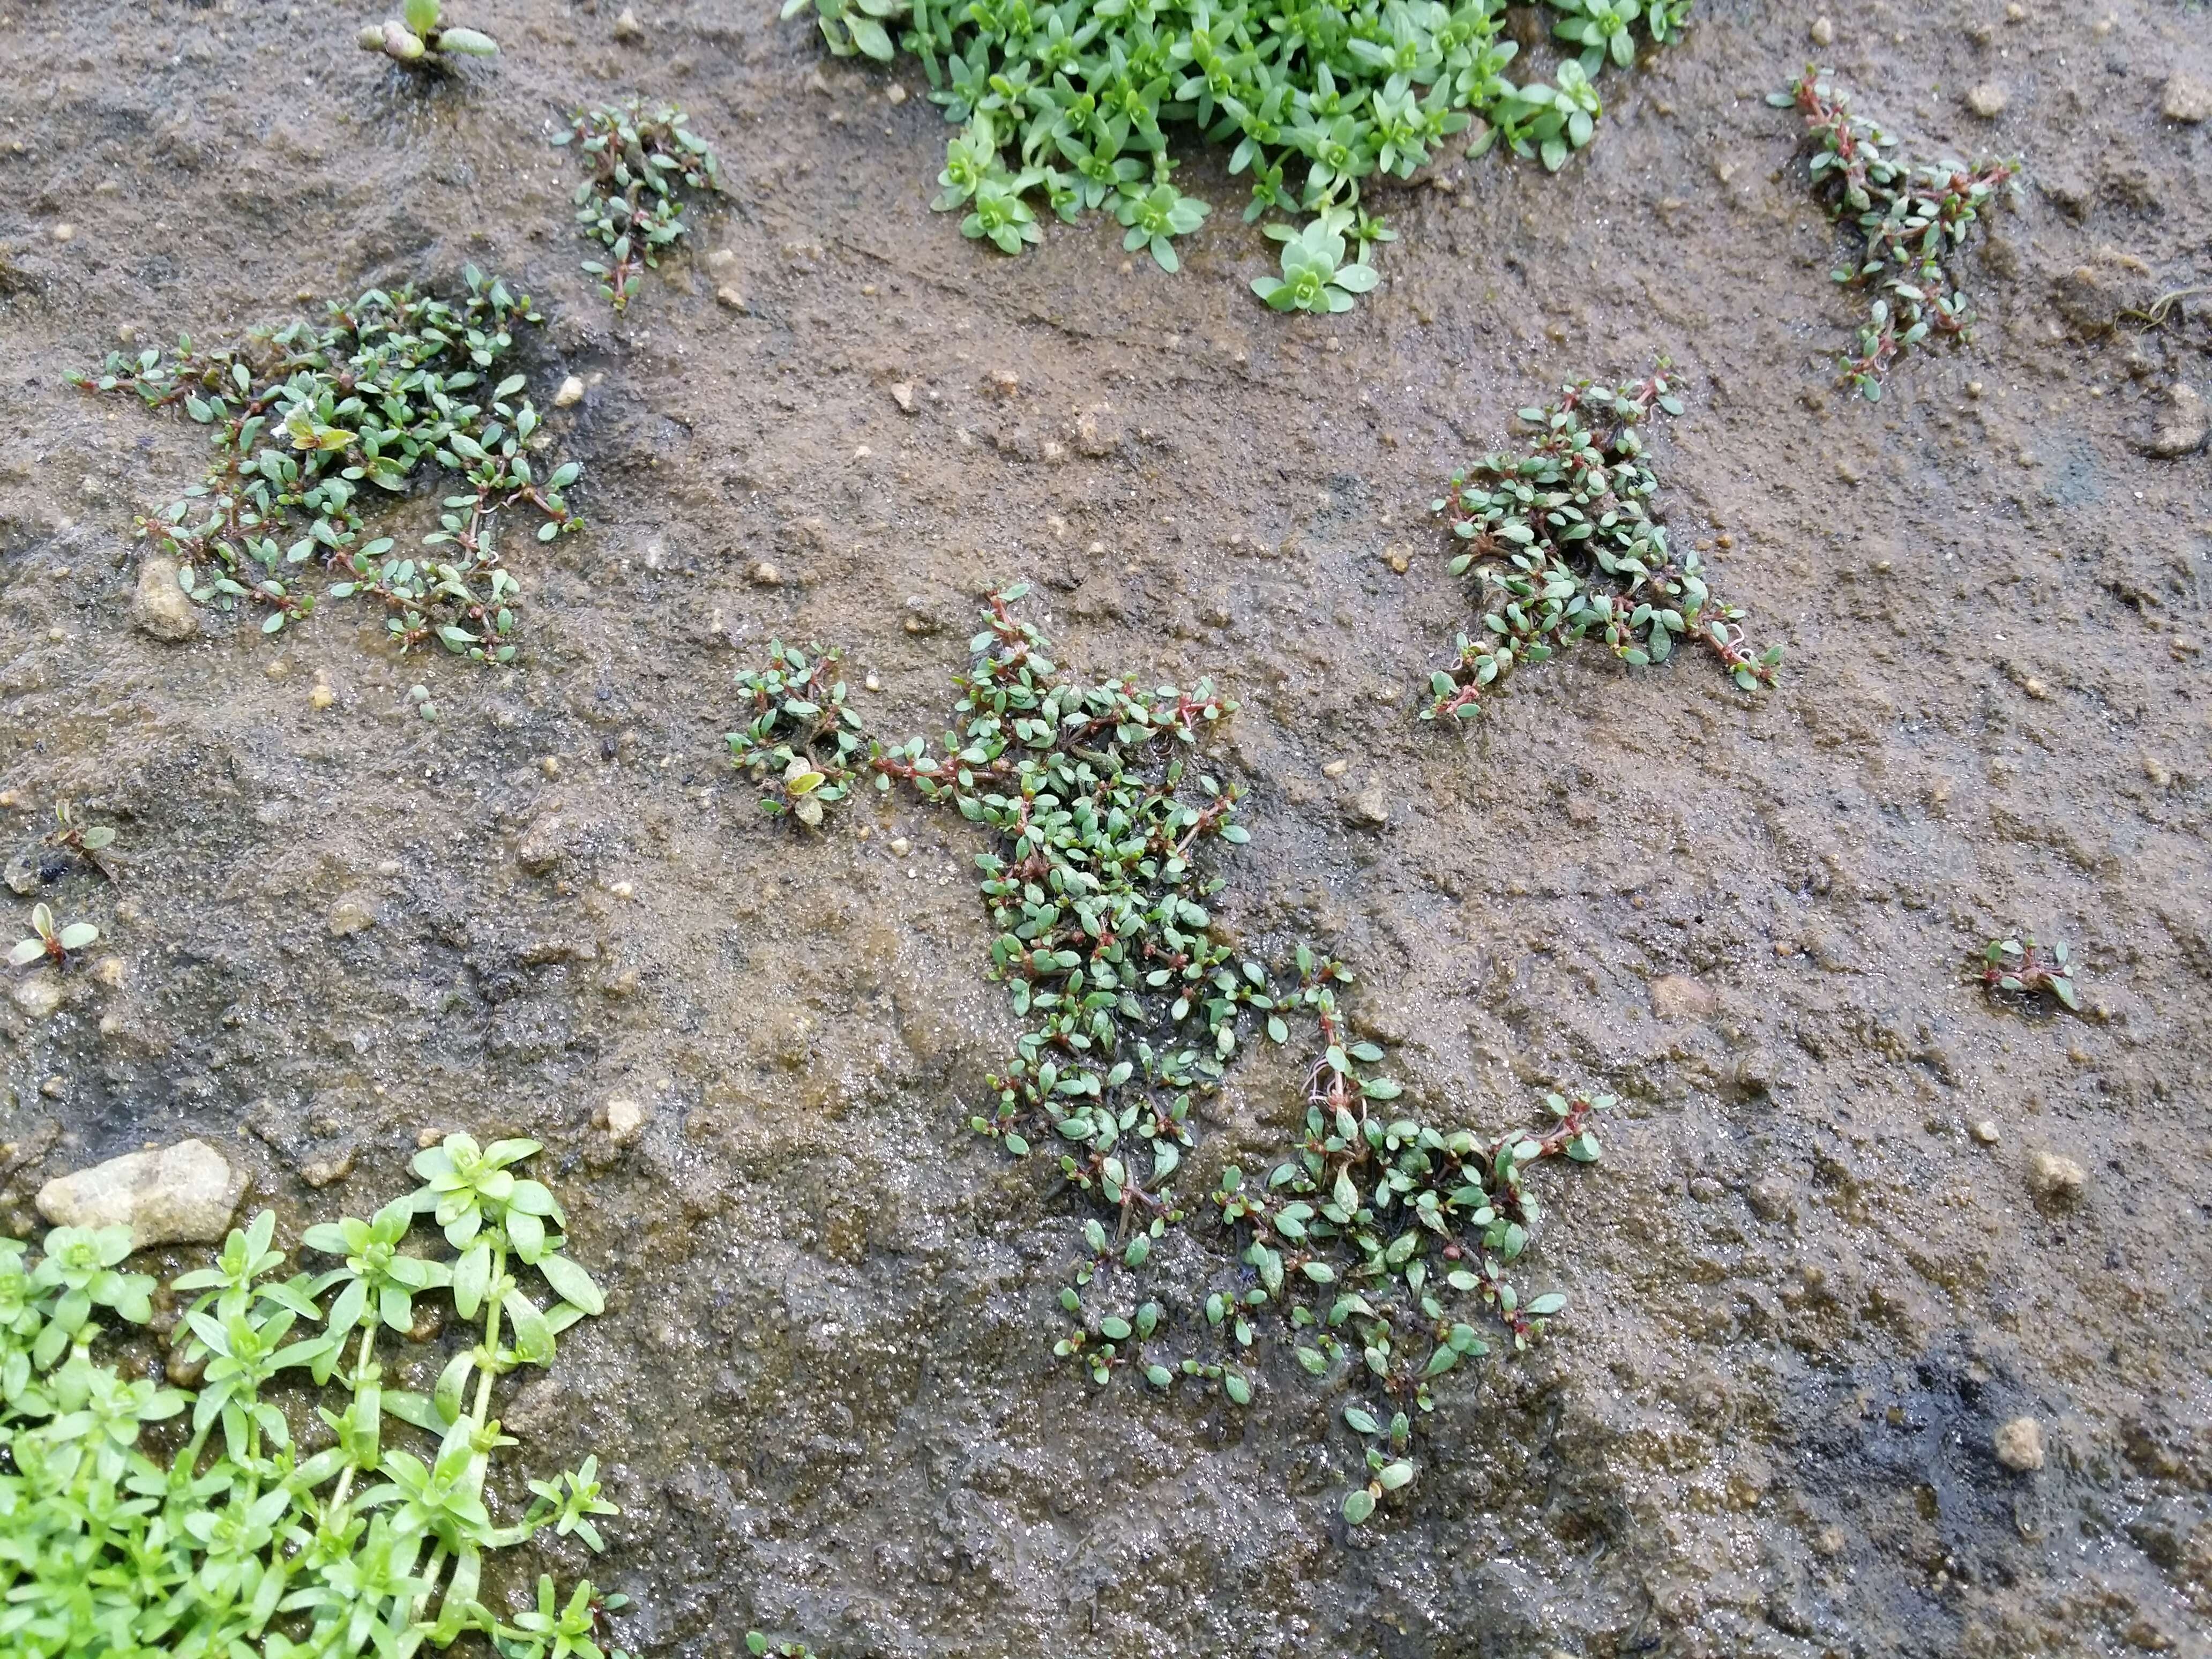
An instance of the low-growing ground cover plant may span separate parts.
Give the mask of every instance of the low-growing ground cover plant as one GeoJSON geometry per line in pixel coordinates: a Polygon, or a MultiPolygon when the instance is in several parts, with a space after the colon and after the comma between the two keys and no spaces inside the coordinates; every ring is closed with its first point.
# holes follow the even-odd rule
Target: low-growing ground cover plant
{"type": "Polygon", "coordinates": [[[209,427],[215,457],[204,480],[137,528],[183,562],[178,580],[193,599],[223,611],[261,610],[263,631],[272,634],[311,615],[318,601],[307,573],[331,575],[325,598],[362,597],[380,606],[402,653],[433,641],[479,662],[512,662],[518,585],[499,550],[495,533],[507,510],[524,507],[539,517],[542,542],[582,527],[566,496],[581,467],[533,460],[548,439],[520,373],[494,378],[514,351],[514,325],[543,320],[528,297],[470,267],[455,301],[402,288],[331,304],[323,324],[295,323],[256,332],[238,347],[200,347],[183,337],[173,353],[112,354],[101,371],[71,377],[84,390],[137,395],[153,410],[180,406],[190,419],[209,427]],[[363,540],[364,511],[379,495],[405,495],[441,469],[454,481],[420,556],[401,555],[388,535],[363,540]]]}
{"type": "Polygon", "coordinates": [[[563,1601],[541,1576],[534,1606],[501,1613],[481,1599],[485,1558],[551,1529],[601,1548],[596,1519],[617,1512],[601,1495],[595,1459],[487,1502],[487,1486],[514,1443],[491,1410],[495,1385],[521,1366],[550,1364],[559,1332],[605,1304],[588,1273],[562,1253],[562,1209],[545,1186],[515,1172],[538,1143],[452,1136],[414,1161],[424,1184],[374,1214],[308,1228],[302,1243],[325,1267],[287,1273],[269,1211],[231,1234],[214,1265],[178,1276],[170,1376],[199,1374],[196,1383],[165,1386],[138,1330],[155,1316],[156,1281],[125,1270],[130,1229],[54,1229],[38,1254],[0,1237],[0,1650],[32,1659],[192,1654],[222,1659],[398,1659],[481,1634],[507,1659],[600,1659],[599,1620],[623,1601],[580,1581],[563,1601]],[[441,1297],[474,1340],[458,1347],[428,1395],[392,1386],[391,1357],[413,1340],[418,1298],[441,1297]],[[419,1255],[405,1248],[422,1217],[441,1231],[447,1254],[419,1255]]]}
{"type": "Polygon", "coordinates": [[[446,70],[453,56],[487,58],[497,55],[498,46],[489,36],[473,29],[444,25],[441,0],[405,0],[403,19],[386,20],[383,24],[365,26],[357,35],[357,45],[363,50],[380,52],[410,69],[446,70]]]}
{"type": "Polygon", "coordinates": [[[1678,416],[1683,408],[1677,380],[1662,366],[1646,380],[1617,389],[1589,382],[1565,386],[1553,404],[1518,412],[1531,434],[1518,449],[1491,454],[1454,477],[1431,508],[1449,520],[1455,539],[1450,569],[1472,580],[1481,607],[1475,626],[1456,636],[1456,662],[1431,674],[1431,700],[1421,718],[1474,719],[1483,703],[1522,665],[1538,663],[1584,637],[1598,639],[1624,662],[1638,667],[1667,660],[1679,641],[1693,641],[1713,654],[1738,685],[1748,691],[1777,684],[1781,648],[1753,649],[1740,627],[1743,611],[1713,597],[1696,550],[1675,546],[1650,507],[1659,484],[1645,452],[1642,428],[1655,411],[1678,416]]]}
{"type": "Polygon", "coordinates": [[[11,947],[8,960],[10,967],[20,968],[50,961],[59,969],[67,969],[72,953],[86,949],[99,939],[100,931],[95,925],[87,921],[58,922],[48,905],[43,902],[34,905],[30,920],[30,933],[11,947]]]}
{"type": "Polygon", "coordinates": [[[2079,1012],[2081,1005],[2074,978],[2069,946],[2063,941],[2055,941],[2048,946],[2041,945],[2032,933],[1989,942],[1977,965],[1984,988],[1991,993],[2016,994],[2033,1000],[2046,992],[2069,1010],[2079,1012]]]}
{"type": "MultiPolygon", "coordinates": [[[[1376,180],[1409,179],[1471,132],[1466,149],[1478,155],[1497,144],[1555,171],[1591,139],[1603,107],[1595,76],[1683,36],[1691,0],[1546,0],[1540,10],[1562,56],[1549,75],[1509,80],[1520,46],[1506,33],[1506,0],[1356,0],[1355,3],[1284,4],[1279,0],[1148,0],[1131,4],[947,5],[924,0],[785,0],[786,17],[811,7],[831,52],[890,63],[900,51],[920,58],[934,100],[961,131],[949,143],[935,208],[960,214],[963,233],[1013,253],[1040,240],[1039,205],[1068,222],[1106,208],[1127,228],[1124,246],[1176,270],[1174,240],[1194,231],[1212,210],[1176,186],[1170,135],[1182,129],[1231,149],[1230,172],[1250,181],[1248,223],[1272,212],[1310,224],[1334,210],[1350,214],[1376,180]]],[[[1285,251],[1284,281],[1302,296],[1286,304],[1272,288],[1261,295],[1279,309],[1342,309],[1375,282],[1369,267],[1325,298],[1300,279],[1321,266],[1317,247],[1285,251]]]]}
{"type": "Polygon", "coordinates": [[[1871,291],[1868,321],[1860,328],[1856,349],[1838,357],[1844,381],[1870,401],[1881,398],[1883,380],[1895,360],[1931,337],[1969,341],[1973,315],[1954,268],[1967,235],[2002,192],[2017,193],[2018,163],[1986,159],[1972,163],[1905,164],[1884,153],[1896,142],[1876,125],[1850,113],[1848,99],[1810,66],[1790,89],[1770,94],[1770,102],[1800,112],[1813,150],[1809,173],[1814,193],[1855,244],[1844,264],[1831,273],[1838,284],[1871,291]]]}
{"type": "Polygon", "coordinates": [[[690,129],[687,112],[672,103],[647,106],[635,98],[621,106],[595,107],[574,113],[570,126],[550,141],[558,147],[573,144],[592,172],[574,192],[579,233],[605,246],[609,261],[586,260],[582,268],[600,279],[601,291],[617,313],[623,312],[641,285],[643,269],[657,268],[660,253],[689,234],[678,188],[719,195],[723,190],[718,158],[708,143],[690,129]]]}
{"type": "Polygon", "coordinates": [[[1211,685],[1152,687],[1127,677],[1087,684],[1057,664],[1051,642],[1013,612],[1021,587],[991,596],[944,744],[873,738],[848,696],[835,655],[771,645],[769,663],[738,677],[747,723],[728,738],[734,764],[762,786],[765,809],[814,827],[857,789],[910,787],[984,830],[981,891],[994,934],[988,976],[1003,981],[1024,1030],[969,1126],[1015,1157],[1047,1158],[1087,1208],[1054,1352],[1102,1384],[1127,1370],[1157,1389],[1200,1388],[1249,1407],[1261,1384],[1258,1348],[1272,1334],[1305,1371],[1357,1392],[1342,1420],[1365,1441],[1367,1467],[1341,1506],[1354,1525],[1412,1479],[1411,1423],[1431,1407],[1433,1381],[1486,1350],[1492,1333],[1517,1350],[1538,1337],[1565,1298],[1523,1293],[1513,1279],[1540,1216],[1528,1177],[1541,1162],[1598,1158],[1593,1119],[1608,1098],[1552,1096],[1544,1128],[1485,1138],[1407,1111],[1379,1048],[1350,1035],[1340,1006],[1350,969],[1302,945],[1279,970],[1222,941],[1207,902],[1226,883],[1214,854],[1249,839],[1238,815],[1242,792],[1209,769],[1204,739],[1236,707],[1211,685]],[[1177,1182],[1201,1133],[1200,1108],[1240,1049],[1261,1036],[1310,1048],[1298,1139],[1249,1174],[1233,1165],[1194,1204],[1177,1182]],[[1193,1213],[1205,1217],[1211,1249],[1189,1242],[1193,1213]]]}

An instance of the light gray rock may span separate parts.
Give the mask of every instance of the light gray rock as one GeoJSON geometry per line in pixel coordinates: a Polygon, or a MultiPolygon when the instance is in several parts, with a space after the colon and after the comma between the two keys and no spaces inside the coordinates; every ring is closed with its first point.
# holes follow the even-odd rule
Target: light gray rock
{"type": "Polygon", "coordinates": [[[178,584],[179,564],[174,559],[150,556],[142,561],[133,600],[132,615],[134,624],[154,638],[177,643],[195,638],[200,630],[197,607],[178,584]]]}
{"type": "Polygon", "coordinates": [[[246,1176],[205,1142],[193,1138],[156,1151],[131,1153],[47,1182],[35,1196],[39,1213],[55,1225],[82,1227],[129,1226],[134,1250],[164,1243],[219,1243],[225,1236],[246,1187],[246,1176]]]}
{"type": "Polygon", "coordinates": [[[11,993],[13,1000],[21,1010],[34,1020],[47,1018],[60,1008],[65,1000],[65,988],[57,975],[43,971],[18,982],[11,993]]]}
{"type": "Polygon", "coordinates": [[[2033,1416],[2023,1415],[2006,1422],[1996,1430],[1993,1437],[1993,1449],[1998,1462],[2008,1469],[2025,1474],[2043,1468],[2045,1457],[2039,1423],[2033,1416]]]}
{"type": "Polygon", "coordinates": [[[375,925],[377,918],[372,904],[362,896],[349,894],[334,902],[327,915],[326,924],[329,933],[334,938],[346,938],[360,933],[375,925]]]}
{"type": "Polygon", "coordinates": [[[2167,77],[2160,110],[2167,118],[2185,124],[2198,124],[2212,118],[2212,86],[2185,72],[2177,71],[2167,77]]]}
{"type": "Polygon", "coordinates": [[[2150,441],[2149,453],[2155,457],[2171,459],[2190,454],[2204,447],[2212,432],[2212,414],[2201,394],[2186,384],[2178,383],[2168,388],[2166,415],[2150,441]]]}
{"type": "Polygon", "coordinates": [[[2009,103],[2009,92],[2003,85],[1992,82],[1983,82],[1971,88],[1966,96],[1966,106],[1976,116],[1984,119],[1993,119],[2003,113],[2009,103]]]}

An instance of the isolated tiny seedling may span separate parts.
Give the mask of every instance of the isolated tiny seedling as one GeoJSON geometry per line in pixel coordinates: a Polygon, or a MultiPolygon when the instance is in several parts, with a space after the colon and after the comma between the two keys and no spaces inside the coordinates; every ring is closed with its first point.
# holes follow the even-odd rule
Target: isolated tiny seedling
{"type": "Polygon", "coordinates": [[[88,948],[100,937],[96,925],[82,921],[58,924],[50,907],[42,902],[34,907],[31,917],[32,933],[13,946],[9,957],[9,966],[21,968],[43,960],[51,960],[57,968],[66,969],[71,953],[88,948]]]}
{"type": "Polygon", "coordinates": [[[1989,941],[1980,963],[1982,981],[1991,993],[2015,993],[2034,999],[2047,992],[2069,1010],[2079,1012],[2080,1007],[2068,944],[2059,940],[2045,947],[2032,933],[1989,941]]]}
{"type": "Polygon", "coordinates": [[[582,269],[599,278],[602,294],[620,314],[639,290],[643,269],[657,268],[660,254],[689,234],[678,188],[717,195],[723,191],[719,160],[708,143],[689,128],[689,115],[677,105],[632,100],[623,105],[578,111],[568,127],[550,141],[556,146],[574,145],[591,170],[591,177],[578,185],[574,197],[580,233],[603,244],[611,262],[586,261],[582,269]]]}
{"type": "Polygon", "coordinates": [[[58,802],[55,810],[58,828],[46,837],[46,844],[73,854],[95,868],[111,882],[120,882],[121,871],[110,852],[118,833],[112,826],[81,824],[69,801],[58,802]]]}
{"type": "Polygon", "coordinates": [[[1973,316],[1954,267],[1972,228],[2002,192],[2017,194],[2018,163],[1994,160],[1907,166],[1883,154],[1896,143],[1873,124],[1850,114],[1848,100],[1810,66],[1790,89],[1770,94],[1769,102],[1799,111],[1814,149],[1809,169],[1814,194],[1859,244],[1845,264],[1831,273],[1838,284],[1874,293],[1855,350],[1838,358],[1844,381],[1870,401],[1880,399],[1884,379],[1895,360],[1932,337],[1969,341],[1973,316]]]}
{"type": "Polygon", "coordinates": [[[312,614],[318,600],[304,576],[317,568],[334,577],[325,598],[363,597],[383,609],[387,633],[404,653],[435,641],[453,653],[492,665],[514,660],[518,584],[497,548],[496,530],[509,509],[529,508],[543,543],[583,526],[566,497],[581,467],[534,459],[550,440],[520,373],[490,383],[492,371],[514,355],[515,324],[543,320],[530,299],[470,267],[455,302],[402,289],[331,305],[322,325],[300,322],[258,332],[237,348],[198,349],[186,336],[166,360],[159,349],[111,355],[100,373],[70,377],[85,391],[134,394],[155,411],[179,405],[191,420],[209,427],[215,459],[204,480],[137,529],[183,562],[179,581],[193,599],[222,611],[262,611],[261,630],[272,635],[312,614]],[[452,478],[438,523],[417,558],[398,554],[392,537],[362,540],[365,505],[379,493],[404,496],[441,469],[452,478]]]}
{"type": "MultiPolygon", "coordinates": [[[[1014,254],[1041,240],[1040,207],[1069,222],[1104,210],[1126,228],[1123,246],[1171,272],[1181,265],[1176,241],[1197,231],[1212,208],[1177,187],[1170,133],[1188,128],[1230,151],[1228,172],[1249,182],[1249,223],[1272,213],[1284,219],[1283,276],[1254,284],[1276,310],[1342,311],[1377,280],[1364,258],[1346,264],[1336,216],[1353,216],[1374,185],[1497,145],[1555,171],[1591,140],[1603,106],[1595,76],[1682,38],[1691,0],[1547,0],[1540,9],[1564,58],[1549,78],[1506,79],[1520,46],[1507,33],[1507,0],[1456,4],[1250,1],[1221,9],[1199,0],[1081,7],[927,4],[925,0],[784,0],[786,17],[811,9],[831,52],[891,63],[901,51],[920,58],[933,100],[961,131],[949,142],[934,208],[959,215],[963,234],[1014,254]]],[[[1380,236],[1357,235],[1361,255],[1380,236]]]]}
{"type": "Polygon", "coordinates": [[[1667,660],[1679,641],[1693,641],[1714,655],[1739,687],[1750,692],[1776,684],[1782,649],[1753,650],[1740,626],[1742,611],[1714,599],[1695,550],[1676,546],[1651,507],[1659,483],[1645,450],[1643,428],[1655,412],[1678,416],[1683,408],[1677,380],[1662,364],[1650,377],[1620,389],[1587,382],[1564,387],[1556,402],[1518,412],[1532,435],[1516,450],[1493,453],[1455,476],[1431,508],[1449,520],[1455,539],[1450,570],[1473,580],[1481,607],[1475,626],[1455,638],[1456,662],[1431,675],[1431,702],[1420,717],[1474,720],[1484,701],[1523,665],[1540,663],[1584,637],[1598,640],[1625,664],[1639,667],[1667,660]]]}
{"type": "Polygon", "coordinates": [[[403,20],[396,19],[363,27],[357,37],[357,45],[363,50],[380,52],[404,66],[416,70],[447,70],[454,57],[489,58],[497,54],[498,46],[490,37],[473,29],[445,26],[440,0],[406,0],[403,20]]]}

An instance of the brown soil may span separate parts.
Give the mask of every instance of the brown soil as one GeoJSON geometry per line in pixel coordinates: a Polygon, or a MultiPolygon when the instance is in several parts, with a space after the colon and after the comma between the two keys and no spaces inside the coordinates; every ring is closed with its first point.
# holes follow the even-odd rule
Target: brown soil
{"type": "MultiPolygon", "coordinates": [[[[1798,8],[1709,4],[1684,47],[1608,85],[1600,139],[1565,171],[1463,163],[1398,203],[1384,287],[1347,317],[1277,319],[1245,289],[1270,257],[1216,163],[1193,170],[1217,210],[1176,278],[1123,261],[1115,226],[1054,228],[1027,258],[990,256],[927,208],[945,134],[917,77],[830,63],[769,6],[639,0],[643,40],[617,42],[611,3],[463,6],[506,55],[428,88],[352,48],[368,7],[17,3],[0,9],[0,330],[11,395],[0,416],[0,823],[27,845],[64,796],[123,826],[124,885],[64,874],[47,895],[106,931],[123,983],[78,977],[51,1018],[5,1003],[4,1214],[23,1233],[40,1178],[143,1142],[204,1133],[246,1162],[289,1224],[389,1194],[425,1125],[538,1135],[616,1307],[565,1345],[525,1462],[600,1451],[624,1510],[604,1576],[639,1600],[625,1638],[642,1654],[729,1655],[756,1621],[855,1656],[2205,1653],[2212,1604],[2211,1187],[2208,460],[2146,455],[2173,383],[2212,379],[2203,305],[2152,332],[2113,317],[2212,272],[2212,131],[2160,116],[2169,71],[2212,79],[2203,9],[2141,4],[1837,4],[1826,62],[1914,149],[2022,153],[2032,183],[1967,263],[1984,322],[1972,349],[1907,362],[1874,408],[1831,387],[1851,319],[1784,112],[1763,104],[1810,51],[1798,8]],[[1322,1391],[1280,1365],[1250,1414],[1087,1385],[1047,1351],[1079,1213],[959,1127],[1012,1027],[982,962],[965,825],[902,803],[817,838],[767,823],[720,759],[733,669],[773,635],[844,643],[880,730],[939,730],[975,595],[1018,577],[1079,665],[1218,681],[1243,701],[1224,757],[1255,807],[1221,914],[1258,945],[1316,938],[1363,971],[1362,1016],[1433,1110],[1503,1128],[1554,1081],[1622,1093],[1604,1165],[1560,1178],[1531,1277],[1574,1298],[1547,1347],[1447,1388],[1407,1503],[1349,1543],[1333,1508],[1356,1455],[1322,1391]],[[469,260],[524,281],[550,314],[528,362],[541,404],[569,371],[592,389],[555,422],[592,527],[524,565],[528,648],[517,672],[393,657],[343,604],[274,644],[243,630],[170,647],[131,627],[134,520],[198,474],[200,434],[63,384],[135,331],[220,337],[371,283],[446,279],[469,260]],[[1693,405],[1658,439],[1672,521],[1790,659],[1778,694],[1741,697],[1700,657],[1636,673],[1587,653],[1527,673],[1468,735],[1416,724],[1417,691],[1463,615],[1426,507],[1437,481],[1563,378],[1634,374],[1662,352],[1687,372],[1693,405]],[[679,98],[725,155],[735,196],[617,323],[577,269],[569,160],[542,142],[566,106],[635,90],[679,98]],[[1963,964],[2013,926],[2072,942],[2089,1012],[2078,1019],[1990,1001],[1963,964]],[[2077,1200],[2039,1202],[2027,1170],[2046,1150],[2086,1166],[2077,1200]],[[2043,1468],[2001,1466],[1991,1437],[2022,1413],[2041,1422],[2043,1468]],[[592,1116],[619,1095],[651,1109],[642,1142],[617,1151],[592,1116]],[[298,1171],[351,1151],[351,1176],[311,1194],[298,1171]],[[2009,94],[1994,122],[1964,102],[1985,81],[2009,94]],[[334,938],[339,902],[367,904],[374,925],[334,938]]],[[[1237,1071],[1210,1144],[1263,1157],[1292,1109],[1285,1073],[1237,1071]]]]}

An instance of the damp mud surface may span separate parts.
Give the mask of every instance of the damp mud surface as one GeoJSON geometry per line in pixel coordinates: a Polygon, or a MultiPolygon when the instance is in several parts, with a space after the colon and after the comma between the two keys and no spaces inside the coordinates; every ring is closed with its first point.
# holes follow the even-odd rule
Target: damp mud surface
{"type": "MultiPolygon", "coordinates": [[[[64,797],[118,826],[122,884],[57,868],[38,895],[101,927],[120,981],[72,973],[59,1005],[0,1000],[0,1224],[27,1237],[40,1182],[103,1157],[197,1133],[246,1166],[286,1231],[393,1194],[424,1130],[531,1134],[611,1304],[507,1405],[532,1474],[596,1449],[622,1515],[592,1576],[636,1597],[620,1637],[641,1656],[729,1656],[757,1623],[843,1656],[2007,1656],[2212,1652],[2212,880],[2205,837],[2212,793],[2212,458],[2149,453],[2212,375],[2203,299],[2151,329],[2120,313],[2212,276],[2212,128],[2161,113],[2171,76],[2212,82],[2212,15],[2176,3],[1835,3],[1823,48],[1798,7],[1703,3],[1684,45],[1607,82],[1600,137],[1564,170],[1459,161],[1396,192],[1382,287],[1346,316],[1278,318],[1247,290],[1273,261],[1215,155],[1181,179],[1217,209],[1170,278],[1095,219],[1009,261],[927,209],[946,133],[916,70],[836,63],[767,3],[571,4],[459,6],[503,56],[427,84],[353,48],[364,6],[0,2],[0,830],[27,849],[64,797]],[[1273,1352],[1253,1409],[1090,1381],[1049,1353],[1084,1209],[962,1127],[1012,1036],[960,819],[896,796],[814,835],[765,819],[723,757],[734,672],[775,638],[837,645],[876,730],[941,732],[979,594],[1018,579],[1069,662],[1237,696],[1215,763],[1251,794],[1215,914],[1254,952],[1315,940],[1359,972],[1351,1009],[1427,1115],[1502,1133],[1559,1086],[1620,1094],[1595,1169],[1547,1168],[1528,1283],[1571,1298],[1542,1347],[1445,1379],[1413,1485],[1352,1537],[1335,1513],[1360,1455],[1323,1386],[1273,1352]],[[201,431],[64,382],[125,342],[230,337],[375,284],[448,283],[471,262],[528,288],[547,315],[520,350],[590,527],[520,554],[525,652],[511,672],[390,653],[368,611],[337,602],[274,641],[214,619],[183,644],[134,628],[135,521],[200,475],[201,431]],[[1690,409],[1655,434],[1664,516],[1787,661],[1778,691],[1743,696],[1700,654],[1629,672],[1592,647],[1527,672],[1463,732],[1413,719],[1466,612],[1429,501],[1563,380],[1630,377],[1663,354],[1686,376],[1690,409]],[[1978,337],[1904,362],[1878,406],[1837,391],[1832,358],[1856,321],[1779,88],[1814,55],[1915,155],[2019,155],[2028,182],[1964,259],[1978,337]],[[635,92],[679,100],[721,152],[732,193],[617,319],[578,267],[571,158],[544,142],[568,108],[635,92]],[[1969,961],[2018,927],[2074,947],[2082,1015],[1986,995],[1969,961]],[[1998,1428],[2035,1418],[2043,1466],[2001,1463],[1998,1428]],[[2080,1188],[2038,1194],[2040,1154],[2078,1164],[2080,1188]],[[644,1109],[635,1142],[603,1127],[614,1099],[644,1109]]],[[[1292,1064],[1257,1059],[1209,1103],[1200,1167],[1267,1159],[1302,1109],[1292,1064]]],[[[428,527],[428,491],[386,514],[386,534],[428,527]]]]}

